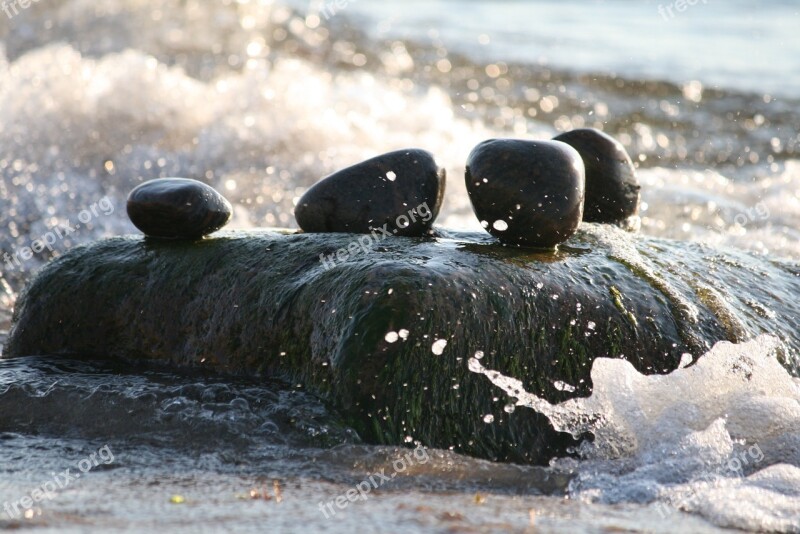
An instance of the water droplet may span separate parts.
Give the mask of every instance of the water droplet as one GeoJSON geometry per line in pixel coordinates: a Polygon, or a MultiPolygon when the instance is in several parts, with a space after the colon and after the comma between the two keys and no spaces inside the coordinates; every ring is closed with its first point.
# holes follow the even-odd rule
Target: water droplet
{"type": "Polygon", "coordinates": [[[436,355],[440,355],[443,353],[444,349],[447,345],[447,341],[443,339],[440,339],[433,343],[432,348],[432,352],[436,355]]]}
{"type": "Polygon", "coordinates": [[[405,329],[401,329],[398,333],[400,338],[404,340],[406,340],[407,339],[409,335],[409,331],[405,329]]]}
{"type": "Polygon", "coordinates": [[[475,358],[479,360],[483,358],[484,356],[484,352],[482,351],[476,351],[474,355],[475,358]]]}
{"type": "Polygon", "coordinates": [[[493,228],[498,231],[505,231],[508,229],[508,225],[505,221],[501,220],[498,220],[493,223],[493,228]]]}
{"type": "Polygon", "coordinates": [[[385,340],[389,343],[394,343],[399,339],[399,335],[397,332],[391,331],[385,335],[385,340]]]}
{"type": "Polygon", "coordinates": [[[556,389],[560,391],[573,392],[575,392],[576,388],[564,382],[560,381],[555,381],[553,384],[556,389]]]}
{"type": "Polygon", "coordinates": [[[504,409],[505,412],[510,414],[514,412],[516,407],[514,404],[509,404],[505,406],[504,409]]]}
{"type": "Polygon", "coordinates": [[[494,422],[494,416],[490,414],[488,414],[483,417],[483,421],[488,424],[494,422]]]}
{"type": "Polygon", "coordinates": [[[595,330],[596,326],[596,323],[592,321],[589,321],[587,325],[590,330],[595,330]]]}
{"type": "Polygon", "coordinates": [[[386,173],[386,176],[389,181],[395,181],[397,177],[397,175],[392,171],[390,171],[386,173]]]}

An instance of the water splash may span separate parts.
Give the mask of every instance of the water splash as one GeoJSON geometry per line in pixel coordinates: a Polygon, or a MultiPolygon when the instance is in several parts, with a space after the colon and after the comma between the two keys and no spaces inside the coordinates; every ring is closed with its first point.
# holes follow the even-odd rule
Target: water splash
{"type": "Polygon", "coordinates": [[[800,494],[796,485],[800,472],[800,379],[793,378],[777,361],[781,343],[776,338],[764,335],[742,344],[719,343],[693,365],[683,366],[669,375],[642,375],[627,360],[596,359],[591,373],[594,389],[591,396],[554,404],[525,391],[521,381],[484,367],[475,357],[468,361],[470,371],[481,374],[517,401],[515,406],[533,409],[547,416],[556,429],[577,436],[590,431],[596,439],[579,447],[580,460],[562,459],[554,461],[554,466],[573,466],[579,471],[569,490],[575,499],[610,504],[623,502],[656,503],[663,516],[677,509],[698,513],[719,525],[793,532],[800,527],[800,494]]]}

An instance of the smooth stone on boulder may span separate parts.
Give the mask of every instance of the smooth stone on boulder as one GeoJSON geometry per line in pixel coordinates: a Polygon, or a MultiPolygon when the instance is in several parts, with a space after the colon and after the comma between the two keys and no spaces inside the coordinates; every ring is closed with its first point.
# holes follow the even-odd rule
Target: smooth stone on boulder
{"type": "Polygon", "coordinates": [[[225,232],[198,242],[116,238],[76,248],[45,266],[17,301],[14,324],[5,348],[5,356],[56,355],[158,362],[280,380],[293,389],[299,385],[326,400],[366,443],[403,445],[408,435],[424,444],[496,460],[543,463],[575,443],[571,436],[556,432],[545,417],[522,407],[509,414],[503,408],[514,402],[484,377],[469,370],[469,360],[480,350],[484,366],[521,380],[527,390],[553,402],[590,394],[592,361],[598,357],[624,358],[642,373],[663,373],[677,368],[685,352],[698,357],[719,340],[739,341],[762,333],[780,334],[788,348],[784,360],[798,372],[800,298],[800,269],[795,265],[701,245],[636,236],[612,226],[587,223],[556,253],[501,246],[488,234],[439,232],[441,238],[395,238],[329,269],[319,259],[354,241],[350,234],[296,234],[273,231],[225,232]]]}
{"type": "Polygon", "coordinates": [[[232,207],[224,197],[212,187],[196,180],[183,178],[163,178],[145,182],[132,190],[127,199],[127,212],[132,223],[148,237],[168,239],[197,239],[221,229],[229,220],[232,214],[232,207]]]}
{"type": "Polygon", "coordinates": [[[579,153],[567,144],[553,141],[532,141],[512,139],[493,139],[482,142],[473,149],[468,158],[465,178],[468,193],[474,210],[485,229],[505,244],[539,248],[552,248],[565,241],[575,233],[582,219],[584,195],[584,168],[579,153]]]}
{"type": "Polygon", "coordinates": [[[384,154],[332,174],[312,186],[300,199],[295,209],[296,221],[303,231],[309,233],[323,233],[327,232],[368,234],[379,228],[397,236],[421,236],[428,233],[438,215],[444,194],[446,177],[444,169],[438,167],[431,153],[418,149],[407,149],[384,154]]]}
{"type": "Polygon", "coordinates": [[[621,223],[638,214],[640,201],[640,185],[633,162],[622,144],[604,132],[594,129],[587,128],[573,130],[559,135],[553,139],[566,143],[576,149],[584,161],[586,176],[586,189],[583,220],[588,222],[611,223],[621,223]]]}

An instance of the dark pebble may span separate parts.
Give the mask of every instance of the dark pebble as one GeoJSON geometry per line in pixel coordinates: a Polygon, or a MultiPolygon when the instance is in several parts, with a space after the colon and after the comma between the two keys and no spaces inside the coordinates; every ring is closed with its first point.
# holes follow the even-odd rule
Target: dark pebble
{"type": "Polygon", "coordinates": [[[232,212],[231,204],[215,189],[199,181],[182,178],[165,178],[148,181],[138,186],[129,193],[127,204],[128,216],[135,226],[149,237],[169,239],[198,239],[223,227],[230,219],[232,212]]]}
{"type": "Polygon", "coordinates": [[[559,135],[553,139],[568,144],[577,150],[584,161],[586,176],[586,194],[584,212],[584,220],[588,222],[609,223],[623,222],[630,217],[638,214],[640,199],[640,186],[632,160],[623,146],[612,137],[596,129],[578,129],[559,135]]]}
{"type": "Polygon", "coordinates": [[[384,154],[329,175],[310,188],[300,199],[295,209],[296,222],[304,232],[311,233],[338,232],[367,234],[376,229],[383,229],[393,235],[406,236],[421,236],[428,233],[440,210],[445,186],[445,173],[443,169],[439,169],[432,155],[427,151],[416,149],[407,149],[384,154]]]}
{"type": "Polygon", "coordinates": [[[508,139],[493,139],[481,143],[472,150],[467,161],[466,186],[475,212],[485,228],[504,243],[528,247],[551,248],[566,240],[576,232],[582,217],[584,194],[584,167],[579,154],[567,144],[553,141],[532,141],[508,139]]]}

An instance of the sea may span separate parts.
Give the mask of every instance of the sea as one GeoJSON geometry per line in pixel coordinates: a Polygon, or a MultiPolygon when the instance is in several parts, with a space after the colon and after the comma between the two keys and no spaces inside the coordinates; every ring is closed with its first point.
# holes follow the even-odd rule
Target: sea
{"type": "MultiPolygon", "coordinates": [[[[127,192],[143,180],[172,176],[197,178],[219,189],[235,205],[231,228],[294,227],[293,206],[308,187],[333,171],[383,152],[408,147],[427,148],[448,171],[448,188],[439,226],[480,231],[461,180],[467,155],[476,144],[490,137],[545,139],[577,127],[598,127],[620,140],[632,156],[642,183],[642,234],[747,251],[768,261],[800,262],[800,3],[788,0],[275,0],[2,0],[0,12],[0,346],[7,335],[15,302],[25,285],[48,260],[84,243],[136,231],[124,213],[127,192]],[[37,241],[48,244],[31,255],[22,252],[37,241]]],[[[651,532],[800,532],[800,381],[778,364],[776,340],[769,332],[741,344],[721,344],[667,376],[642,376],[622,360],[597,359],[592,370],[593,396],[556,405],[522,394],[514,410],[538,409],[563,431],[596,435],[570,458],[555,458],[544,467],[494,463],[424,446],[410,437],[406,448],[366,445],[329,406],[300,388],[255,377],[228,377],[41,356],[0,360],[0,529],[45,532],[651,532]]],[[[469,366],[502,392],[516,383],[471,358],[469,366]]]]}

